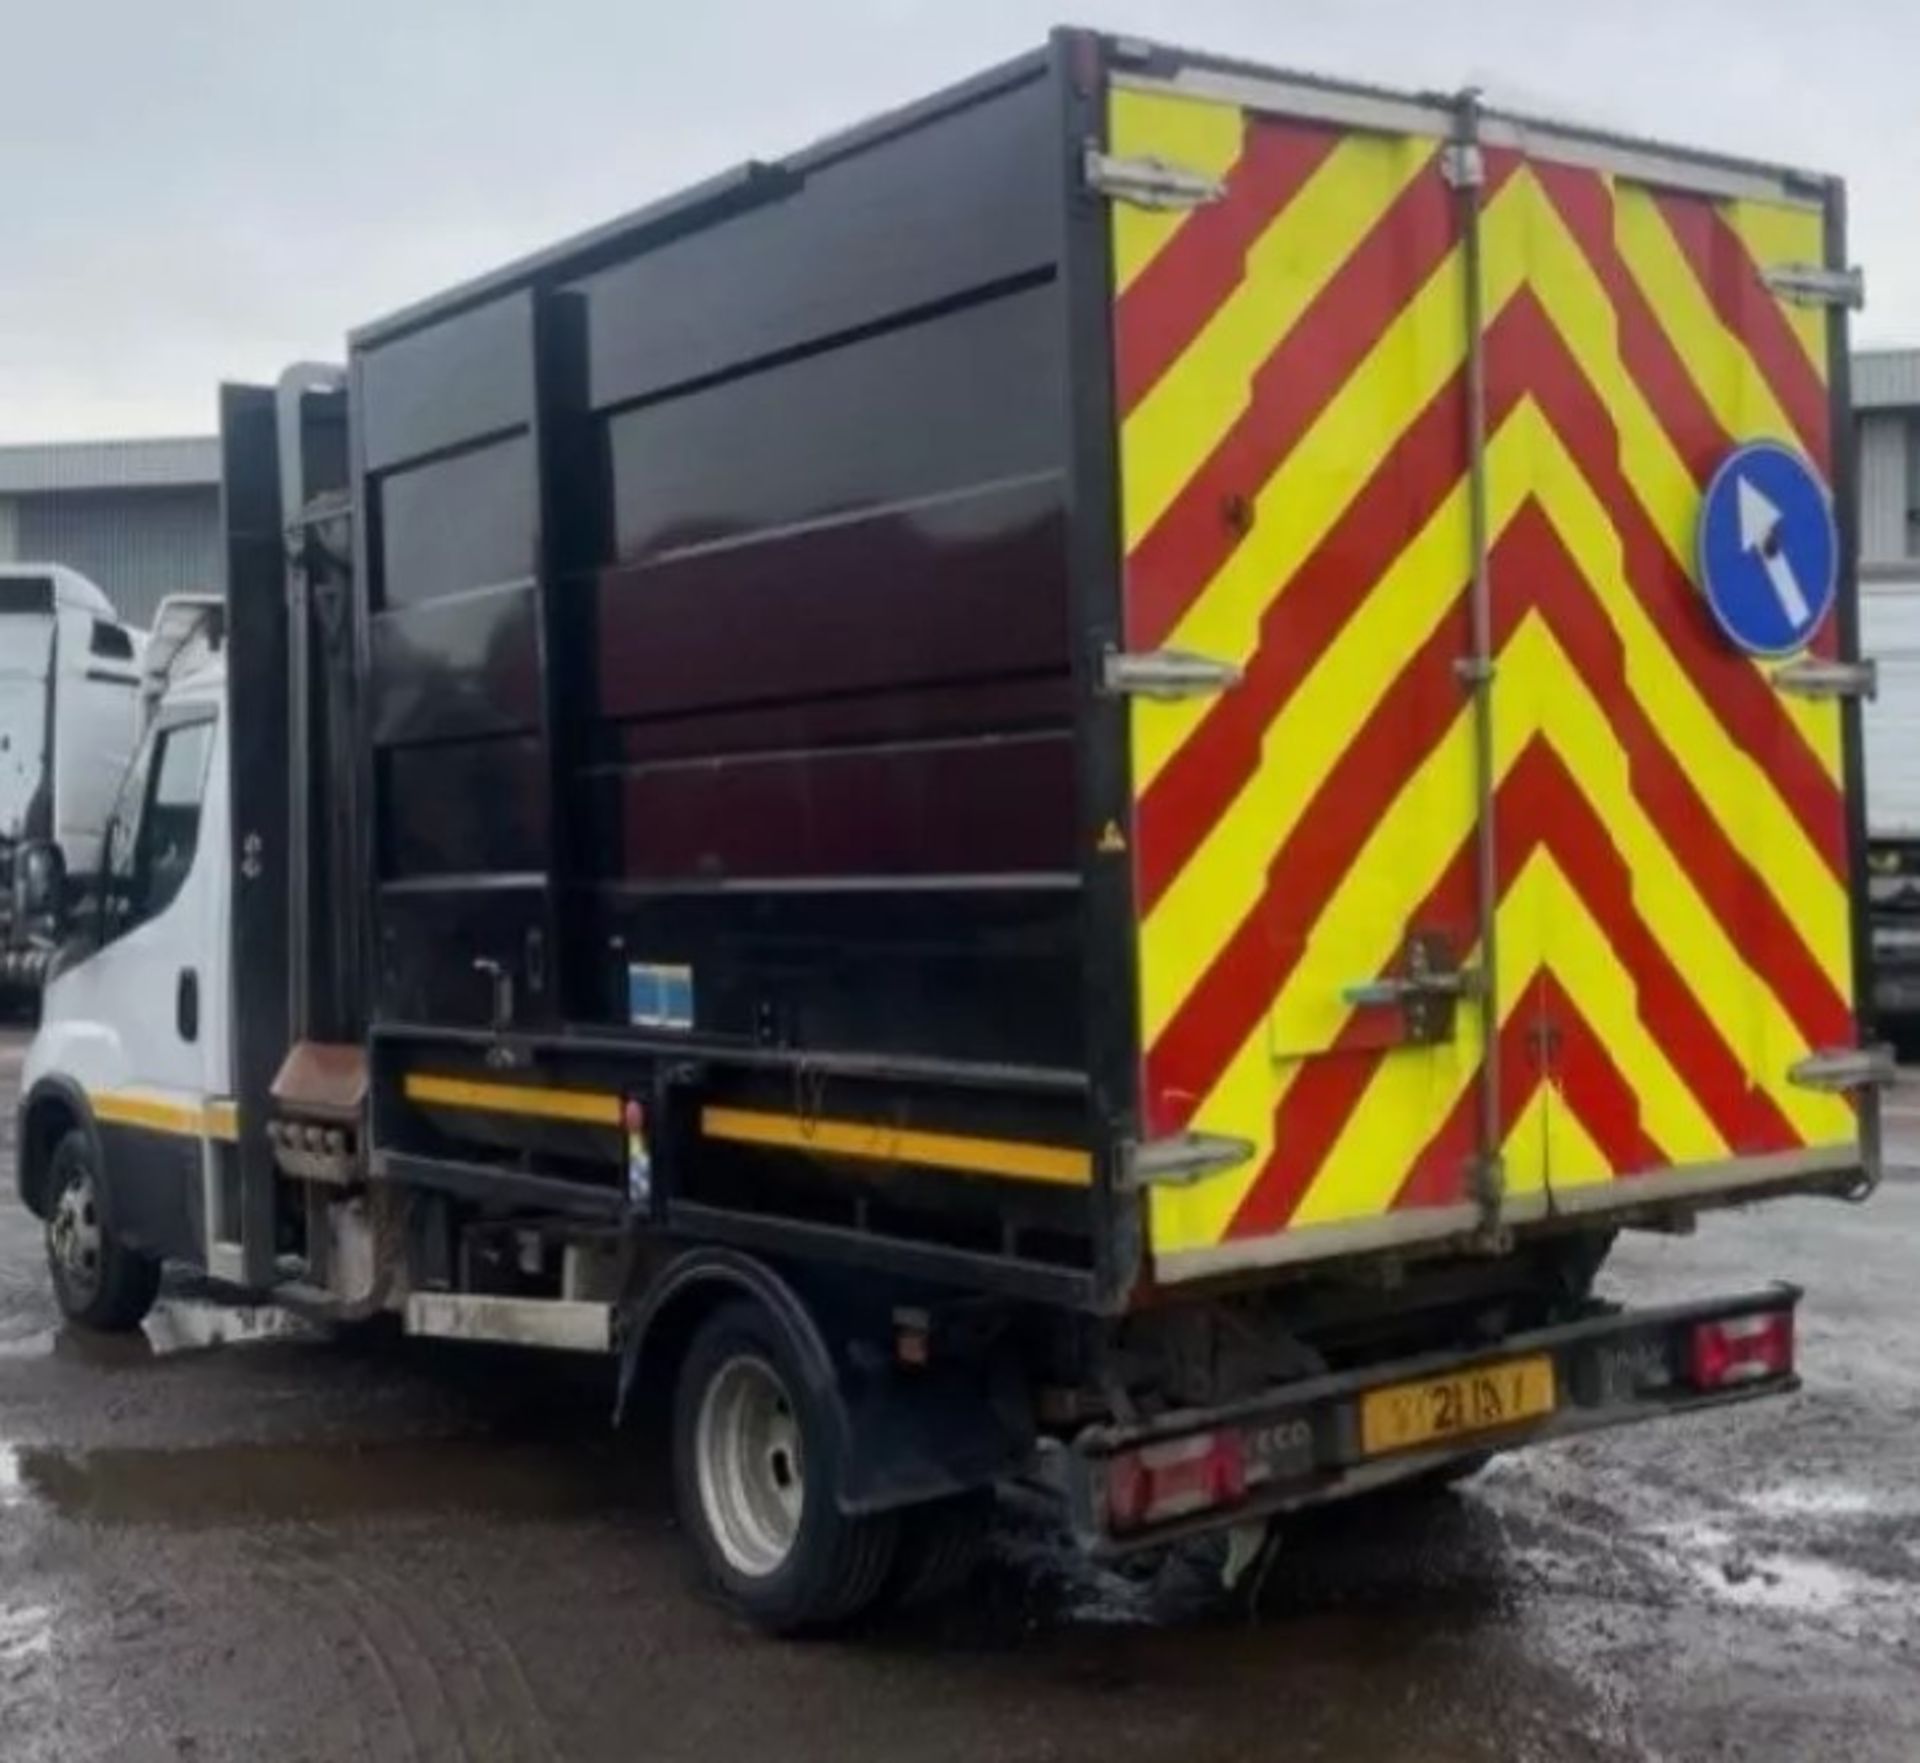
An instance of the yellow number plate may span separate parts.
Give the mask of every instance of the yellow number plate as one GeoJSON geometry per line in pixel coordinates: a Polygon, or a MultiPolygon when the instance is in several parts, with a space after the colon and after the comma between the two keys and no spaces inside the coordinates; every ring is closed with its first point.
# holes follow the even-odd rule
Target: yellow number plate
{"type": "Polygon", "coordinates": [[[1366,1456],[1378,1455],[1497,1429],[1554,1412],[1557,1397],[1553,1360],[1545,1355],[1509,1361],[1425,1381],[1390,1386],[1365,1394],[1361,1407],[1361,1448],[1366,1456]]]}

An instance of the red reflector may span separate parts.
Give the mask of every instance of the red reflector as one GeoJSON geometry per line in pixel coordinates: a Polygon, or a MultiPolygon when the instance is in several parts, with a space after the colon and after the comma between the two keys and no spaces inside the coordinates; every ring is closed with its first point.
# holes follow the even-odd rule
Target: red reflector
{"type": "Polygon", "coordinates": [[[1148,1446],[1113,1457],[1108,1463],[1106,1497],[1108,1523],[1114,1531],[1130,1530],[1239,1501],[1246,1492],[1246,1464],[1241,1438],[1237,1432],[1221,1431],[1148,1446]]]}
{"type": "Polygon", "coordinates": [[[1788,1309],[1697,1324],[1693,1330],[1690,1355],[1690,1378],[1696,1389],[1711,1390],[1792,1372],[1794,1360],[1794,1317],[1788,1309]]]}

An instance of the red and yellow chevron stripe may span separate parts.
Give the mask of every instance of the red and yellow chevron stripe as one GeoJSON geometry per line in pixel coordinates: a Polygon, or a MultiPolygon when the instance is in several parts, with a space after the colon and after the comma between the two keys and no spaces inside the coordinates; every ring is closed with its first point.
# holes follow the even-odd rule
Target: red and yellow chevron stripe
{"type": "MultiPolygon", "coordinates": [[[[1471,960],[1479,935],[1475,722],[1455,665],[1471,651],[1466,297],[1456,204],[1432,139],[1344,131],[1176,94],[1125,88],[1111,98],[1111,149],[1162,158],[1224,180],[1224,199],[1182,214],[1115,207],[1116,341],[1128,649],[1186,649],[1241,665],[1242,683],[1216,697],[1136,704],[1131,713],[1145,1131],[1231,1134],[1256,1148],[1239,1169],[1152,1198],[1152,1241],[1160,1276],[1264,1257],[1318,1227],[1410,1235],[1469,1200],[1483,1036],[1472,1008],[1440,1046],[1408,1046],[1398,1011],[1345,1003],[1350,985],[1391,971],[1413,932],[1442,932],[1471,960]]],[[[1492,704],[1503,1158],[1510,1209],[1608,1203],[1612,1184],[1676,1169],[1739,1181],[1741,1160],[1855,1145],[1852,1105],[1788,1081],[1796,1059],[1854,1040],[1839,710],[1787,694],[1718,634],[1691,576],[1701,488],[1735,440],[1773,437],[1829,461],[1825,318],[1783,306],[1761,278],[1766,265],[1823,259],[1822,212],[1793,199],[1713,201],[1554,161],[1550,152],[1489,151],[1482,214],[1487,504],[1497,677],[1492,704]]]]}

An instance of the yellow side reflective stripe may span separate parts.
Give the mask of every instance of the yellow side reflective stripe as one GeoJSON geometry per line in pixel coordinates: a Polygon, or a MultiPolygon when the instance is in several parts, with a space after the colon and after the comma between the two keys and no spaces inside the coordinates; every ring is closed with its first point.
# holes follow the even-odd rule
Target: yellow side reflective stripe
{"type": "Polygon", "coordinates": [[[411,1102],[617,1128],[621,1124],[622,1100],[617,1094],[487,1082],[416,1072],[403,1077],[403,1094],[411,1102]]]}
{"type": "Polygon", "coordinates": [[[713,1139],[786,1148],[866,1160],[916,1165],[1058,1185],[1085,1186],[1092,1184],[1092,1157],[1080,1148],[905,1129],[885,1123],[822,1119],[725,1107],[707,1107],[701,1113],[702,1134],[713,1139]]]}
{"type": "Polygon", "coordinates": [[[133,1092],[107,1091],[90,1095],[88,1101],[96,1120],[110,1124],[137,1127],[180,1136],[207,1137],[231,1142],[237,1138],[237,1106],[230,1100],[213,1100],[203,1104],[174,1102],[133,1092]]]}
{"type": "MultiPolygon", "coordinates": [[[[882,1123],[822,1119],[712,1106],[702,1111],[702,1131],[710,1138],[1065,1185],[1090,1186],[1093,1162],[1089,1152],[1076,1148],[903,1129],[882,1123]]],[[[403,1094],[416,1103],[617,1127],[621,1122],[622,1098],[612,1094],[484,1082],[425,1073],[409,1073],[403,1080],[403,1094]]]]}

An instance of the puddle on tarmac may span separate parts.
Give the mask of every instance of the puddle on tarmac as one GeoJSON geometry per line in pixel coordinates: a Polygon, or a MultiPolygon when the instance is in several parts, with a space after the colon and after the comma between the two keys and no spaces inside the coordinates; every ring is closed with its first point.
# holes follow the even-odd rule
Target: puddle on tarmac
{"type": "Polygon", "coordinates": [[[515,1440],[463,1437],[379,1442],[315,1441],[228,1444],[206,1447],[72,1450],[29,1445],[0,1446],[0,1507],[32,1505],[88,1523],[204,1527],[348,1516],[462,1512],[506,1520],[578,1516],[635,1502],[632,1470],[613,1445],[569,1440],[557,1446],[515,1440]]]}
{"type": "Polygon", "coordinates": [[[53,1613],[47,1606],[30,1604],[14,1605],[0,1603],[0,1671],[14,1667],[26,1660],[47,1655],[52,1651],[53,1631],[53,1613]]]}
{"type": "Polygon", "coordinates": [[[128,1365],[187,1352],[266,1341],[325,1338],[321,1330],[279,1306],[226,1303],[202,1297],[172,1296],[161,1298],[139,1330],[119,1335],[105,1335],[63,1326],[0,1342],[0,1360],[68,1358],[104,1367],[128,1365]]]}
{"type": "Polygon", "coordinates": [[[19,1504],[26,1498],[20,1474],[17,1450],[12,1446],[0,1445],[0,1511],[19,1504]]]}
{"type": "Polygon", "coordinates": [[[1789,1484],[1746,1496],[1743,1503],[1762,1515],[1781,1518],[1862,1517],[1885,1513],[1888,1503],[1865,1490],[1834,1484],[1789,1484]]]}
{"type": "Polygon", "coordinates": [[[1675,1551],[1676,1566],[1718,1602],[1755,1610],[1841,1621],[1848,1626],[1868,1621],[1870,1609],[1909,1596],[1907,1589],[1872,1575],[1809,1555],[1752,1549],[1740,1545],[1729,1533],[1709,1524],[1670,1528],[1665,1534],[1675,1551]]]}

